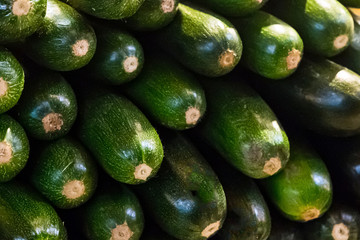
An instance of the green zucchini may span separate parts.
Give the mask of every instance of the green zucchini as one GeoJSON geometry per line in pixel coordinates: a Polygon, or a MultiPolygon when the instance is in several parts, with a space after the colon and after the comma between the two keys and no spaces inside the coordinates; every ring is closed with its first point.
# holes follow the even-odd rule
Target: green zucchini
{"type": "Polygon", "coordinates": [[[300,225],[302,223],[297,223],[283,218],[277,215],[272,213],[271,212],[272,222],[271,233],[268,239],[269,240],[305,240],[304,238],[302,229],[300,225]]]}
{"type": "Polygon", "coordinates": [[[339,0],[340,3],[347,7],[360,8],[360,2],[357,0],[339,0]]]}
{"type": "Polygon", "coordinates": [[[193,75],[185,69],[184,69],[171,59],[161,55],[157,54],[148,58],[144,69],[138,78],[128,85],[125,90],[128,95],[155,120],[160,124],[173,129],[182,130],[194,127],[200,121],[206,110],[206,101],[204,91],[193,75]]]}
{"type": "Polygon", "coordinates": [[[0,117],[0,182],[5,182],[10,180],[16,176],[25,166],[28,160],[30,147],[29,146],[29,142],[25,132],[21,125],[11,117],[3,113],[0,117]]]}
{"type": "Polygon", "coordinates": [[[179,0],[145,0],[145,1],[136,13],[132,16],[128,18],[124,19],[126,26],[134,30],[141,31],[152,31],[157,30],[164,27],[170,23],[174,18],[178,10],[179,0]]]}
{"type": "Polygon", "coordinates": [[[144,226],[144,218],[141,206],[137,198],[127,187],[121,185],[116,188],[116,191],[111,191],[97,195],[87,204],[84,214],[84,228],[88,240],[135,240],[140,239],[144,226]]]}
{"type": "Polygon", "coordinates": [[[303,222],[309,221],[321,217],[329,208],[332,201],[332,185],[329,173],[326,166],[319,156],[310,147],[303,143],[296,142],[292,142],[291,146],[290,159],[283,171],[269,178],[262,180],[263,187],[268,196],[271,201],[279,210],[284,216],[291,220],[303,222]]]}
{"type": "Polygon", "coordinates": [[[33,168],[31,175],[31,180],[33,184],[37,189],[40,192],[58,208],[66,208],[66,209],[78,207],[87,201],[94,194],[97,184],[97,170],[95,164],[88,153],[80,143],[69,138],[63,138],[46,146],[33,168]]]}
{"type": "Polygon", "coordinates": [[[0,19],[0,44],[15,42],[20,41],[34,33],[43,23],[44,18],[46,13],[46,6],[47,0],[9,0],[1,2],[0,19]]]}
{"type": "Polygon", "coordinates": [[[155,175],[160,167],[163,157],[163,148],[159,137],[155,129],[139,109],[124,97],[110,93],[100,92],[88,94],[88,97],[84,100],[79,117],[78,135],[81,140],[92,153],[107,173],[113,178],[118,181],[129,184],[136,184],[143,183],[155,175]]]}
{"type": "Polygon", "coordinates": [[[308,223],[304,226],[305,239],[310,240],[316,239],[319,240],[358,240],[360,237],[360,215],[359,210],[348,205],[340,204],[336,203],[330,209],[322,218],[312,222],[308,223]]]}
{"type": "Polygon", "coordinates": [[[215,77],[227,74],[238,64],[242,54],[242,43],[237,31],[229,21],[218,15],[185,5],[180,3],[178,13],[173,21],[166,27],[158,32],[155,36],[162,47],[171,54],[184,65],[195,72],[206,76],[215,77]]]}
{"type": "Polygon", "coordinates": [[[234,18],[232,21],[242,38],[243,44],[243,56],[241,61],[246,67],[259,74],[267,78],[274,79],[280,79],[285,78],[295,72],[302,58],[303,50],[303,42],[296,30],[284,22],[270,14],[262,11],[259,11],[246,18],[234,18]]]}
{"type": "Polygon", "coordinates": [[[0,183],[0,238],[5,240],[16,239],[40,239],[67,240],[67,235],[66,230],[61,220],[53,208],[46,202],[32,189],[21,183],[10,182],[8,183],[0,183]]]}
{"type": "Polygon", "coordinates": [[[94,30],[87,22],[84,17],[71,7],[57,0],[47,0],[47,10],[42,27],[33,35],[26,40],[23,46],[24,51],[33,61],[50,69],[58,71],[69,71],[81,68],[89,62],[95,53],[96,45],[96,38],[94,30]]]}
{"type": "Polygon", "coordinates": [[[126,32],[117,28],[108,26],[100,25],[100,23],[93,23],[97,36],[98,41],[97,46],[97,50],[94,56],[88,65],[83,69],[90,78],[95,79],[99,82],[112,85],[119,85],[132,80],[141,72],[144,62],[144,53],[141,45],[133,36],[126,32]]]}
{"type": "Polygon", "coordinates": [[[129,17],[135,14],[140,7],[144,2],[146,0],[61,0],[69,4],[78,10],[85,12],[87,14],[94,16],[98,18],[107,19],[112,19],[114,20],[129,17]]]}
{"type": "Polygon", "coordinates": [[[266,9],[296,29],[299,33],[304,42],[305,50],[310,53],[320,55],[326,57],[331,57],[336,55],[345,50],[349,45],[353,37],[354,31],[353,21],[351,15],[345,7],[336,0],[289,0],[285,1],[281,0],[271,0],[266,9]]]}
{"type": "Polygon", "coordinates": [[[18,116],[18,120],[30,136],[42,140],[53,140],[61,137],[67,134],[70,130],[77,116],[77,101],[73,90],[67,82],[59,73],[44,71],[29,81],[25,88],[24,93],[15,110],[16,110],[18,116]]]}
{"type": "Polygon", "coordinates": [[[216,80],[206,79],[202,82],[205,89],[208,105],[207,115],[200,125],[199,131],[202,137],[213,147],[232,165],[246,175],[255,178],[262,178],[269,177],[285,167],[289,157],[289,144],[287,136],[271,109],[259,95],[249,87],[241,82],[228,79],[216,80]]]}
{"type": "Polygon", "coordinates": [[[144,184],[137,186],[136,190],[143,199],[143,204],[158,225],[166,232],[176,238],[185,240],[202,239],[207,239],[220,229],[225,219],[226,211],[226,201],[223,189],[217,177],[205,160],[190,142],[180,135],[175,135],[168,136],[164,139],[165,159],[163,165],[158,173],[157,177],[144,184]]]}
{"type": "Polygon", "coordinates": [[[24,88],[24,71],[22,67],[15,57],[13,56],[11,52],[4,48],[0,46],[0,64],[1,68],[0,69],[0,114],[5,112],[14,107],[19,100],[24,88]]]}

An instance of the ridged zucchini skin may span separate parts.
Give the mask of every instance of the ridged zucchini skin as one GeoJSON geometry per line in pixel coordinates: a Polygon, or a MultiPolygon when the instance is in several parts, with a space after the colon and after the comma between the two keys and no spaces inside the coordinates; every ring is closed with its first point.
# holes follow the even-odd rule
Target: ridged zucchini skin
{"type": "Polygon", "coordinates": [[[45,201],[32,189],[26,186],[23,183],[10,182],[6,183],[0,183],[0,238],[5,240],[16,239],[23,239],[27,240],[40,239],[67,240],[67,235],[66,230],[61,220],[52,206],[45,201]]]}
{"type": "Polygon", "coordinates": [[[137,39],[127,32],[118,28],[109,26],[105,26],[99,23],[93,23],[93,25],[97,35],[97,49],[94,56],[88,65],[84,68],[84,72],[91,78],[97,80],[97,82],[112,85],[119,85],[132,80],[138,76],[142,69],[144,62],[144,54],[142,46],[137,40],[137,39]]]}
{"type": "Polygon", "coordinates": [[[79,116],[79,124],[77,128],[78,136],[84,144],[92,153],[95,158],[109,175],[116,180],[128,184],[138,184],[143,183],[153,177],[157,172],[162,162],[163,156],[163,150],[161,141],[155,129],[144,115],[134,104],[124,97],[120,96],[104,91],[90,94],[83,102],[79,116]]]}
{"type": "Polygon", "coordinates": [[[164,138],[165,160],[156,178],[144,184],[137,186],[136,191],[143,200],[142,202],[144,206],[155,221],[164,231],[176,238],[185,240],[202,239],[207,239],[217,231],[222,225],[225,219],[226,213],[226,198],[222,186],[214,172],[205,160],[190,142],[180,135],[174,133],[164,138]]]}
{"type": "Polygon", "coordinates": [[[70,130],[77,116],[77,102],[74,91],[67,81],[58,73],[44,70],[44,71],[30,80],[26,86],[23,95],[15,109],[17,115],[17,119],[31,137],[41,140],[53,140],[66,135],[70,130]]]}
{"type": "Polygon", "coordinates": [[[2,113],[0,116],[0,182],[5,182],[9,181],[17,175],[25,166],[28,160],[30,148],[28,139],[24,129],[22,127],[17,121],[8,115],[2,113]]]}
{"type": "Polygon", "coordinates": [[[124,19],[125,25],[129,28],[133,30],[140,31],[154,31],[162,28],[168,25],[174,18],[178,10],[179,0],[145,0],[145,1],[136,13],[132,16],[128,18],[124,19]]]}
{"type": "Polygon", "coordinates": [[[206,110],[206,101],[205,94],[203,89],[195,77],[189,72],[170,58],[164,55],[157,54],[152,56],[148,55],[147,62],[140,76],[132,82],[126,86],[125,91],[135,103],[147,112],[157,123],[170,128],[178,130],[184,130],[195,126],[200,121],[206,110]]]}
{"type": "Polygon", "coordinates": [[[358,209],[352,207],[352,206],[336,203],[329,210],[322,218],[306,224],[304,227],[305,240],[310,240],[316,239],[321,240],[341,240],[345,239],[350,240],[358,240],[360,236],[360,214],[358,209]]]}
{"type": "Polygon", "coordinates": [[[303,42],[296,30],[286,23],[272,15],[263,11],[258,11],[247,18],[232,18],[231,20],[241,36],[243,43],[243,56],[241,61],[246,67],[263,76],[270,79],[283,79],[295,72],[302,58],[303,52],[303,42]]]}
{"type": "Polygon", "coordinates": [[[210,12],[205,12],[201,9],[185,5],[180,3],[178,13],[173,21],[166,27],[160,30],[156,35],[160,46],[175,57],[179,61],[184,65],[193,71],[200,74],[211,77],[216,77],[224,75],[233,70],[240,60],[242,53],[242,43],[239,34],[230,22],[220,16],[210,12]]]}
{"type": "Polygon", "coordinates": [[[2,1],[0,4],[0,33],[1,31],[0,40],[1,44],[16,42],[20,41],[34,33],[43,23],[44,18],[46,13],[46,6],[47,0],[9,0],[7,1],[2,1]]]}
{"type": "Polygon", "coordinates": [[[77,207],[89,200],[95,191],[97,184],[98,175],[96,166],[87,150],[78,142],[68,137],[53,142],[45,147],[33,168],[31,175],[31,180],[33,184],[46,198],[50,200],[52,204],[59,208],[68,209],[77,207]]]}
{"type": "Polygon", "coordinates": [[[5,112],[14,107],[19,100],[24,88],[24,71],[22,67],[18,61],[13,55],[10,51],[3,47],[0,47],[0,67],[1,65],[0,72],[0,114],[5,112]]]}
{"type": "Polygon", "coordinates": [[[78,10],[85,12],[87,14],[94,16],[98,18],[113,20],[129,17],[135,14],[140,7],[144,2],[146,0],[61,0],[69,4],[78,10]]]}
{"type": "Polygon", "coordinates": [[[198,127],[200,135],[228,161],[232,165],[246,175],[250,177],[259,179],[269,177],[284,168],[289,158],[289,144],[287,136],[270,107],[265,102],[257,93],[248,86],[235,79],[231,79],[225,78],[220,81],[217,79],[203,79],[202,84],[205,90],[208,106],[206,116],[198,127]]]}
{"type": "Polygon", "coordinates": [[[86,236],[90,240],[107,240],[112,239],[117,240],[135,240],[140,239],[144,226],[144,218],[141,206],[136,196],[124,185],[119,185],[117,188],[107,192],[95,195],[85,207],[84,216],[84,227],[86,236]]]}
{"type": "Polygon", "coordinates": [[[94,30],[84,17],[71,7],[57,0],[47,0],[47,12],[42,27],[33,35],[27,39],[22,47],[27,56],[37,63],[50,69],[58,71],[69,71],[81,68],[86,65],[90,61],[94,54],[96,49],[96,36],[94,30]]]}
{"type": "Polygon", "coordinates": [[[291,146],[290,159],[286,167],[279,173],[269,178],[261,180],[261,182],[270,200],[286,218],[296,221],[305,222],[318,218],[324,214],[329,208],[332,202],[332,184],[329,173],[325,164],[319,156],[308,146],[304,143],[291,141],[291,146]]]}
{"type": "Polygon", "coordinates": [[[336,55],[345,50],[349,45],[353,37],[354,31],[354,27],[351,15],[345,7],[335,0],[291,0],[285,1],[279,0],[269,1],[266,10],[283,20],[296,29],[299,33],[304,42],[305,50],[310,53],[326,57],[331,57],[336,55]]]}

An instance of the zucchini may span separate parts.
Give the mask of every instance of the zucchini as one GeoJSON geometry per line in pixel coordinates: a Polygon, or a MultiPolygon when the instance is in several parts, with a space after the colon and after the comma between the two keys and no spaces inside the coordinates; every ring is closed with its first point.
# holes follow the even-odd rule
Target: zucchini
{"type": "Polygon", "coordinates": [[[263,11],[259,11],[246,18],[234,18],[232,21],[242,38],[243,44],[243,56],[241,61],[246,67],[259,74],[267,78],[274,79],[280,79],[285,78],[295,72],[302,58],[303,52],[303,42],[296,30],[284,22],[272,15],[263,11]]]}
{"type": "Polygon", "coordinates": [[[67,240],[67,235],[66,230],[61,220],[53,208],[38,195],[35,191],[21,183],[11,182],[7,183],[0,183],[0,238],[5,240],[12,239],[40,239],[67,240]]]}
{"type": "Polygon", "coordinates": [[[84,17],[71,7],[57,0],[47,0],[47,10],[43,25],[35,34],[28,38],[23,46],[23,49],[27,56],[37,63],[46,67],[47,68],[58,71],[69,71],[81,68],[89,62],[95,53],[96,45],[96,38],[94,30],[87,22],[84,17]]]}
{"type": "Polygon", "coordinates": [[[285,167],[289,157],[289,143],[286,134],[280,125],[276,117],[270,108],[260,96],[248,86],[238,81],[233,81],[229,79],[218,80],[204,79],[203,84],[207,98],[208,106],[207,116],[200,125],[199,131],[201,136],[213,147],[232,165],[246,175],[255,178],[264,178],[273,175],[285,167]]]}
{"type": "Polygon", "coordinates": [[[304,143],[292,142],[291,146],[290,159],[283,171],[269,178],[262,180],[263,187],[270,200],[279,210],[284,216],[291,220],[303,222],[309,221],[321,217],[329,208],[332,201],[332,185],[329,173],[326,166],[319,156],[308,146],[304,143]]]}
{"type": "Polygon", "coordinates": [[[9,0],[1,2],[0,19],[0,44],[15,42],[20,41],[34,33],[43,23],[44,18],[46,13],[46,6],[47,0],[9,0]]]}
{"type": "Polygon", "coordinates": [[[269,240],[305,240],[302,229],[300,225],[300,223],[293,222],[285,219],[275,214],[271,213],[272,221],[271,233],[268,239],[269,240]]]}
{"type": "Polygon", "coordinates": [[[198,8],[194,8],[180,3],[178,13],[172,23],[157,33],[156,38],[160,43],[161,47],[171,54],[185,66],[197,73],[211,77],[215,77],[227,74],[232,71],[239,61],[242,53],[242,43],[238,33],[231,23],[222,17],[213,13],[203,11],[198,8]]]}
{"type": "Polygon", "coordinates": [[[83,102],[79,118],[78,135],[81,140],[85,145],[93,154],[105,171],[113,178],[118,181],[129,184],[136,184],[143,183],[155,175],[160,167],[163,157],[163,148],[159,137],[155,129],[139,109],[124,97],[110,93],[99,91],[96,93],[87,94],[88,96],[83,102]]]}
{"type": "Polygon", "coordinates": [[[0,114],[5,112],[14,107],[19,100],[24,88],[24,71],[22,67],[15,57],[13,56],[11,52],[4,48],[0,46],[0,64],[1,68],[0,69],[0,114]]]}
{"type": "Polygon", "coordinates": [[[80,143],[69,138],[63,138],[52,143],[45,147],[33,168],[31,175],[31,180],[33,184],[46,198],[50,200],[52,204],[59,208],[68,209],[78,207],[87,201],[94,194],[97,184],[97,170],[95,164],[88,153],[80,143]]]}
{"type": "Polygon", "coordinates": [[[140,7],[144,2],[146,0],[61,0],[69,4],[78,10],[85,12],[87,14],[94,16],[98,18],[107,19],[112,19],[114,20],[129,17],[135,14],[140,7]]]}
{"type": "Polygon", "coordinates": [[[354,29],[353,21],[351,15],[345,7],[336,0],[289,0],[285,1],[279,0],[274,0],[269,2],[266,9],[295,28],[299,33],[304,42],[305,50],[311,53],[326,57],[331,57],[336,55],[345,50],[353,39],[354,29]]]}
{"type": "Polygon", "coordinates": [[[336,203],[330,209],[322,218],[312,222],[308,223],[304,226],[304,232],[307,240],[311,240],[315,239],[322,240],[358,240],[360,237],[360,215],[359,210],[348,205],[340,204],[336,203]]]}
{"type": "Polygon", "coordinates": [[[84,214],[84,227],[87,239],[92,240],[135,240],[140,239],[144,226],[144,218],[141,206],[137,198],[127,187],[120,185],[114,190],[104,193],[96,195],[94,197],[86,206],[84,214]]]}
{"type": "Polygon", "coordinates": [[[11,117],[3,113],[0,117],[0,182],[5,182],[10,180],[16,176],[25,166],[28,160],[29,156],[29,149],[30,151],[29,142],[27,136],[24,130],[20,124],[11,117]]]}
{"type": "Polygon", "coordinates": [[[145,0],[145,1],[136,13],[132,16],[128,18],[124,19],[126,26],[134,30],[141,31],[152,31],[160,29],[168,25],[174,18],[178,10],[179,0],[145,0]]]}
{"type": "Polygon", "coordinates": [[[136,190],[143,199],[143,204],[158,225],[166,232],[176,238],[185,240],[190,239],[206,239],[210,237],[220,229],[225,219],[226,211],[226,201],[224,192],[220,182],[211,168],[200,154],[191,143],[179,134],[173,135],[172,134],[164,139],[165,159],[163,165],[158,173],[157,177],[144,184],[137,186],[136,190]]]}
{"type": "Polygon", "coordinates": [[[88,65],[84,68],[84,72],[90,77],[102,83],[113,85],[119,85],[132,80],[141,72],[144,62],[144,53],[141,45],[133,36],[126,32],[117,28],[108,26],[100,25],[100,23],[93,23],[97,36],[98,41],[97,46],[97,50],[94,56],[88,65]]]}
{"type": "Polygon", "coordinates": [[[193,75],[185,69],[184,69],[171,59],[161,55],[157,54],[155,56],[149,57],[144,69],[138,78],[126,87],[126,93],[154,119],[160,124],[173,129],[182,130],[194,127],[200,121],[206,110],[206,101],[204,91],[193,75]]]}
{"type": "Polygon", "coordinates": [[[67,134],[70,130],[77,116],[77,101],[73,90],[67,82],[59,73],[44,71],[43,72],[29,81],[25,88],[24,93],[16,108],[18,119],[20,123],[31,137],[42,140],[53,140],[61,137],[67,134]]]}
{"type": "Polygon", "coordinates": [[[347,7],[360,8],[360,2],[357,0],[339,0],[340,3],[347,7]]]}

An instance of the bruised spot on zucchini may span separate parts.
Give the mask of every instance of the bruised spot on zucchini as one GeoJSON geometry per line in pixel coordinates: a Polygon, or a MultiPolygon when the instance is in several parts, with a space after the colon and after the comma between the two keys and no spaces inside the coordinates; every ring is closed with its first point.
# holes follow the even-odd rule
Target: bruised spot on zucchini
{"type": "Polygon", "coordinates": [[[332,238],[333,236],[334,240],[348,240],[349,238],[349,228],[343,223],[338,223],[340,224],[335,224],[333,227],[332,234],[332,238]]]}
{"type": "Polygon", "coordinates": [[[263,172],[267,173],[265,174],[273,175],[278,172],[281,168],[282,167],[280,158],[278,157],[274,157],[276,158],[270,158],[270,160],[266,161],[263,170],[263,172]]]}
{"type": "Polygon", "coordinates": [[[23,16],[28,14],[31,8],[31,2],[28,0],[18,0],[14,2],[12,6],[12,13],[17,16],[23,16]]]}
{"type": "Polygon", "coordinates": [[[131,238],[134,233],[133,232],[129,227],[126,221],[121,225],[117,225],[112,231],[112,236],[110,240],[127,240],[131,238]]]}
{"type": "Polygon", "coordinates": [[[62,125],[63,127],[64,122],[62,118],[62,114],[56,113],[49,113],[49,114],[45,116],[42,120],[43,126],[46,133],[50,132],[54,132],[58,130],[61,130],[62,125]]]}
{"type": "Polygon", "coordinates": [[[194,107],[189,107],[185,114],[186,118],[186,123],[189,124],[195,125],[201,116],[201,114],[200,110],[194,107]]]}
{"type": "Polygon", "coordinates": [[[124,69],[127,73],[131,73],[137,70],[138,66],[139,66],[139,62],[137,57],[133,56],[129,56],[131,57],[128,57],[123,61],[123,65],[124,69]]]}
{"type": "Polygon", "coordinates": [[[64,185],[62,193],[66,198],[71,199],[76,199],[82,196],[85,192],[85,186],[83,181],[75,180],[69,182],[64,185]]]}
{"type": "Polygon", "coordinates": [[[75,44],[72,45],[72,53],[76,56],[80,57],[84,56],[88,53],[89,47],[89,42],[87,40],[83,39],[82,40],[78,40],[75,44]]]}
{"type": "Polygon", "coordinates": [[[1,76],[0,79],[0,97],[1,97],[7,94],[8,90],[8,84],[1,76]]]}
{"type": "Polygon", "coordinates": [[[224,68],[226,68],[234,65],[236,56],[235,52],[229,49],[226,50],[226,51],[222,53],[219,59],[220,66],[224,68]]]}
{"type": "Polygon", "coordinates": [[[174,11],[175,5],[175,1],[173,0],[163,0],[161,4],[161,8],[164,13],[169,13],[174,11]]]}
{"type": "Polygon", "coordinates": [[[308,209],[302,213],[301,218],[305,221],[309,221],[315,219],[319,217],[321,212],[320,211],[319,209],[315,208],[310,208],[308,209]]]}
{"type": "Polygon", "coordinates": [[[287,66],[288,70],[291,70],[297,68],[301,60],[301,51],[297,50],[298,49],[293,48],[288,54],[286,61],[287,61],[287,66]]]}
{"type": "Polygon", "coordinates": [[[343,34],[345,35],[341,35],[335,38],[334,43],[334,45],[335,49],[339,49],[344,48],[347,44],[349,40],[349,38],[347,34],[343,34]]]}
{"type": "Polygon", "coordinates": [[[212,223],[205,228],[202,232],[201,235],[204,237],[208,238],[212,235],[217,231],[219,230],[221,222],[219,221],[212,223]]]}
{"type": "Polygon", "coordinates": [[[11,145],[4,141],[2,142],[0,142],[0,164],[4,164],[10,162],[10,161],[12,157],[12,149],[11,145]]]}
{"type": "Polygon", "coordinates": [[[136,167],[135,168],[134,175],[136,180],[137,179],[146,181],[149,176],[150,176],[153,169],[146,164],[141,164],[136,167]]]}

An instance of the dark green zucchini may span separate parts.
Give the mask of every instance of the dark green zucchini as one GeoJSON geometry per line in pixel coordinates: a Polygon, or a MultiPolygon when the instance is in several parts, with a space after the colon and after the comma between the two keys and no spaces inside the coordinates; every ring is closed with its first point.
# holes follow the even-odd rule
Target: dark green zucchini
{"type": "Polygon", "coordinates": [[[19,99],[23,91],[24,85],[24,71],[22,67],[15,57],[13,56],[11,52],[4,48],[0,46],[0,67],[1,65],[0,72],[0,114],[5,112],[15,106],[19,99]]]}
{"type": "Polygon", "coordinates": [[[81,144],[76,141],[69,138],[63,138],[45,147],[33,168],[31,175],[31,181],[36,188],[58,208],[66,208],[66,209],[78,207],[87,201],[94,194],[97,184],[97,170],[95,164],[88,153],[81,144]]]}
{"type": "Polygon", "coordinates": [[[127,187],[120,185],[114,190],[94,196],[94,197],[86,206],[84,217],[84,227],[88,240],[139,240],[144,227],[144,218],[141,206],[137,198],[127,187]]]}
{"type": "Polygon", "coordinates": [[[345,7],[335,0],[289,0],[285,1],[281,0],[271,0],[266,9],[296,29],[299,33],[304,42],[305,47],[305,51],[326,57],[334,56],[345,50],[352,40],[353,39],[354,29],[353,21],[351,15],[345,7]]]}
{"type": "Polygon", "coordinates": [[[94,56],[88,65],[84,68],[84,72],[91,78],[95,79],[99,82],[112,85],[119,85],[132,80],[141,72],[144,62],[144,53],[141,45],[133,36],[126,32],[117,28],[108,26],[100,25],[100,23],[93,23],[97,36],[98,41],[97,46],[97,50],[94,56]]]}
{"type": "Polygon", "coordinates": [[[75,8],[95,17],[105,19],[120,19],[124,18],[129,17],[135,14],[145,0],[61,0],[69,4],[75,8]]]}
{"type": "Polygon", "coordinates": [[[358,240],[360,237],[360,215],[359,210],[348,205],[340,204],[334,204],[326,214],[321,218],[315,221],[308,223],[304,227],[305,240],[315,240],[313,239],[322,240],[358,240]]]}
{"type": "Polygon", "coordinates": [[[33,60],[37,63],[53,70],[62,71],[69,71],[81,68],[89,62],[95,53],[96,45],[96,38],[94,30],[87,22],[84,17],[71,7],[57,0],[47,0],[47,10],[42,27],[33,35],[27,39],[23,47],[24,52],[33,60]]]}
{"type": "Polygon", "coordinates": [[[105,92],[97,92],[93,97],[90,93],[85,101],[84,99],[79,118],[78,135],[81,140],[93,154],[100,164],[111,177],[118,181],[130,184],[136,184],[143,183],[155,175],[160,167],[163,157],[163,148],[159,137],[155,129],[139,109],[124,97],[105,92]]]}
{"type": "Polygon", "coordinates": [[[242,43],[237,31],[229,21],[218,15],[200,10],[180,3],[178,13],[175,18],[169,25],[157,33],[155,36],[159,43],[159,45],[171,54],[184,65],[195,72],[206,76],[215,77],[227,74],[238,64],[242,54],[242,43]]]}
{"type": "Polygon", "coordinates": [[[289,143],[286,134],[280,125],[276,117],[270,108],[260,96],[249,87],[239,81],[235,81],[228,79],[216,80],[206,79],[202,82],[205,89],[208,105],[207,115],[199,126],[200,133],[207,141],[214,148],[233,166],[247,175],[253,178],[262,178],[269,177],[285,167],[289,157],[289,143]]]}
{"type": "Polygon", "coordinates": [[[61,220],[53,208],[46,202],[32,189],[22,183],[9,182],[9,183],[0,183],[0,238],[5,240],[16,239],[40,239],[67,240],[67,235],[66,230],[61,220]]]}
{"type": "Polygon", "coordinates": [[[171,59],[157,53],[156,55],[148,58],[144,69],[138,78],[126,86],[126,91],[130,97],[154,119],[160,124],[173,129],[182,130],[194,127],[200,120],[204,114],[206,109],[206,101],[204,91],[193,75],[171,59]]]}
{"type": "Polygon", "coordinates": [[[259,74],[267,78],[274,79],[280,79],[285,78],[295,72],[302,58],[303,48],[303,42],[296,30],[284,22],[270,14],[262,11],[258,11],[249,17],[232,19],[232,21],[242,38],[243,44],[243,56],[241,61],[246,67],[259,74]]]}
{"type": "Polygon", "coordinates": [[[20,41],[34,33],[43,23],[44,18],[46,13],[46,6],[47,0],[9,0],[1,2],[0,19],[0,44],[15,42],[20,41]]]}
{"type": "Polygon", "coordinates": [[[70,130],[77,116],[77,103],[75,95],[72,88],[62,76],[58,73],[45,71],[40,74],[29,81],[25,88],[24,93],[16,108],[18,119],[29,135],[37,139],[46,140],[52,140],[66,135],[70,130]]]}
{"type": "Polygon", "coordinates": [[[178,10],[179,0],[145,0],[145,1],[137,12],[131,17],[124,20],[125,24],[130,28],[134,30],[141,31],[152,31],[157,30],[164,27],[170,23],[174,18],[178,10]]]}
{"type": "Polygon", "coordinates": [[[11,117],[3,113],[0,117],[0,182],[5,182],[10,180],[16,176],[25,166],[28,160],[30,147],[29,146],[29,142],[25,132],[21,125],[11,117]]]}
{"type": "Polygon", "coordinates": [[[356,0],[339,0],[340,3],[347,7],[360,8],[360,1],[356,0]]]}
{"type": "Polygon", "coordinates": [[[303,232],[300,223],[297,223],[283,218],[271,212],[271,221],[272,219],[271,233],[268,239],[269,240],[304,240],[303,232]]]}
{"type": "Polygon", "coordinates": [[[143,203],[150,214],[164,231],[176,238],[186,240],[207,239],[220,229],[225,219],[226,211],[226,201],[223,189],[217,177],[205,160],[190,142],[183,137],[178,135],[164,137],[165,160],[156,178],[155,178],[144,184],[137,186],[136,190],[143,199],[143,203]]]}
{"type": "Polygon", "coordinates": [[[290,160],[283,171],[269,178],[262,180],[263,187],[269,198],[284,216],[291,220],[305,222],[318,218],[324,214],[330,207],[332,200],[332,185],[329,173],[325,164],[313,149],[303,143],[295,142],[291,142],[290,160]]]}

